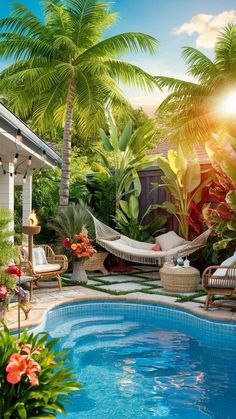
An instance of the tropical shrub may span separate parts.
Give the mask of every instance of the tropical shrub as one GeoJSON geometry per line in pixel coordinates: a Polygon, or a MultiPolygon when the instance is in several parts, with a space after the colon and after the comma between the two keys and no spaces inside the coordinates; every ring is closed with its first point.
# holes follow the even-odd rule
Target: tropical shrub
{"type": "Polygon", "coordinates": [[[215,170],[217,179],[210,184],[209,195],[212,202],[204,206],[203,213],[205,219],[209,226],[211,226],[218,240],[213,246],[215,250],[227,249],[229,254],[235,249],[236,243],[236,142],[234,138],[225,134],[215,138],[215,141],[208,141],[206,144],[206,149],[212,161],[212,164],[215,170]]]}
{"type": "Polygon", "coordinates": [[[49,336],[45,333],[34,334],[23,331],[19,338],[11,334],[5,325],[3,330],[0,335],[0,417],[3,419],[15,419],[40,418],[55,418],[57,412],[66,413],[63,405],[67,400],[68,396],[74,391],[78,390],[82,387],[75,379],[74,373],[73,375],[70,369],[64,365],[67,361],[64,357],[64,353],[54,353],[53,347],[57,340],[50,340],[49,336]]]}
{"type": "Polygon", "coordinates": [[[90,207],[93,209],[93,214],[103,222],[109,226],[114,227],[114,219],[116,207],[116,182],[114,177],[109,175],[106,173],[95,173],[87,177],[87,186],[90,195],[89,202],[90,207]]]}
{"type": "Polygon", "coordinates": [[[13,258],[20,259],[15,248],[14,250],[13,244],[10,240],[10,238],[14,235],[14,231],[10,230],[9,229],[9,225],[13,220],[13,216],[8,210],[4,209],[0,209],[0,266],[6,266],[8,262],[11,258],[13,258]]]}
{"type": "Polygon", "coordinates": [[[192,150],[191,154],[187,155],[179,145],[177,151],[169,150],[167,159],[162,156],[157,156],[157,163],[163,173],[163,176],[161,176],[162,184],[154,184],[154,188],[163,187],[173,196],[173,202],[165,201],[160,207],[164,208],[167,212],[176,217],[179,225],[179,233],[183,238],[188,239],[189,237],[190,214],[192,209],[192,203],[200,199],[201,199],[201,190],[211,181],[208,179],[201,184],[201,169],[196,152],[192,150]]]}
{"type": "Polygon", "coordinates": [[[64,209],[59,211],[55,216],[49,223],[50,227],[55,231],[58,237],[62,241],[66,237],[72,238],[76,234],[82,231],[84,227],[86,227],[89,223],[91,218],[88,213],[88,209],[87,204],[80,200],[79,204],[75,204],[73,203],[64,209]]]}

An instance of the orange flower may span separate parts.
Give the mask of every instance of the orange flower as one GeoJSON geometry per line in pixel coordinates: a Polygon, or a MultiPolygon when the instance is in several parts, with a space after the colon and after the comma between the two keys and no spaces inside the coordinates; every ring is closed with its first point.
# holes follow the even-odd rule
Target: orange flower
{"type": "Polygon", "coordinates": [[[71,246],[72,251],[73,250],[76,250],[77,248],[77,244],[75,243],[74,242],[71,246]]]}
{"type": "Polygon", "coordinates": [[[30,384],[33,385],[38,385],[39,382],[38,377],[36,374],[36,372],[41,372],[41,368],[39,364],[36,361],[30,360],[27,365],[27,367],[25,371],[25,374],[28,376],[30,384]]]}
{"type": "Polygon", "coordinates": [[[37,362],[30,359],[25,355],[17,354],[19,353],[15,353],[10,356],[8,360],[8,364],[6,368],[6,372],[8,373],[6,377],[7,381],[12,384],[17,384],[21,379],[24,374],[29,378],[29,381],[31,385],[37,385],[38,383],[38,378],[36,374],[36,372],[41,372],[41,368],[39,364],[37,362]]]}
{"type": "Polygon", "coordinates": [[[6,368],[7,375],[6,378],[9,383],[14,384],[18,383],[21,379],[22,375],[24,374],[27,366],[27,361],[26,356],[23,356],[17,353],[13,354],[12,354],[8,360],[8,364],[6,368]]]}

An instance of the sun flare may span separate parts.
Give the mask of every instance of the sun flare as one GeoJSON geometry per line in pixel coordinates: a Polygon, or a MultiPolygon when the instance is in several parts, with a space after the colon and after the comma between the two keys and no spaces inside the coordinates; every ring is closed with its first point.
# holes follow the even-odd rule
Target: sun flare
{"type": "Polygon", "coordinates": [[[236,91],[232,91],[227,94],[221,102],[219,108],[219,112],[223,115],[225,116],[236,115],[236,91]]]}

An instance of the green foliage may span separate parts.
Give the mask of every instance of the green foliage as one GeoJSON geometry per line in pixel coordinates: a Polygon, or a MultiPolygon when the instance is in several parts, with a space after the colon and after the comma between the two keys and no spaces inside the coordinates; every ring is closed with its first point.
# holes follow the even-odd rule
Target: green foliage
{"type": "Polygon", "coordinates": [[[162,102],[156,113],[159,124],[162,128],[162,138],[168,138],[172,141],[182,144],[184,138],[187,143],[191,144],[195,142],[205,141],[212,137],[212,133],[225,131],[235,136],[236,130],[235,118],[222,116],[219,110],[220,103],[235,83],[236,79],[236,63],[235,59],[236,49],[236,25],[232,24],[227,26],[223,31],[219,33],[215,46],[215,55],[213,60],[194,48],[188,47],[183,47],[183,57],[188,67],[188,74],[195,80],[193,82],[162,76],[156,78],[159,88],[169,89],[169,94],[166,99],[162,102]]]}
{"type": "Polygon", "coordinates": [[[106,173],[95,173],[91,176],[87,178],[87,186],[91,195],[89,203],[93,211],[94,215],[106,224],[112,227],[114,226],[114,222],[113,217],[115,216],[116,204],[116,197],[115,193],[116,189],[116,182],[114,177],[109,175],[106,173]]]}
{"type": "MultiPolygon", "coordinates": [[[[170,214],[175,216],[179,224],[179,234],[187,240],[189,233],[189,225],[190,207],[191,201],[197,200],[197,196],[199,196],[199,192],[206,184],[201,184],[201,173],[200,166],[196,152],[192,151],[191,155],[186,155],[181,147],[179,145],[177,151],[169,150],[167,159],[161,156],[157,156],[157,163],[163,173],[161,179],[163,183],[161,184],[154,185],[154,189],[159,187],[163,187],[171,194],[174,199],[174,202],[165,201],[160,207],[166,210],[170,214]]],[[[206,183],[210,182],[209,178],[206,183]]]]}
{"type": "Polygon", "coordinates": [[[48,221],[57,213],[58,209],[58,199],[59,187],[60,171],[57,167],[54,171],[44,170],[34,170],[33,177],[32,200],[32,206],[37,213],[40,223],[42,227],[41,231],[39,235],[35,236],[35,241],[39,243],[48,243],[52,242],[55,238],[54,232],[48,225],[48,221]]]}
{"type": "Polygon", "coordinates": [[[5,266],[10,259],[13,258],[17,258],[17,253],[9,239],[14,235],[13,231],[9,230],[9,225],[13,220],[13,216],[9,211],[4,209],[0,209],[0,266],[5,266]]]}
{"type": "Polygon", "coordinates": [[[140,221],[139,212],[139,205],[138,198],[132,193],[126,201],[122,200],[120,202],[120,208],[117,209],[116,214],[116,225],[119,230],[125,235],[133,239],[141,241],[147,241],[152,240],[153,237],[159,233],[164,231],[164,227],[167,221],[167,216],[159,215],[153,218],[151,222],[145,223],[146,216],[150,214],[158,206],[154,205],[150,205],[143,216],[140,221]]]}
{"type": "Polygon", "coordinates": [[[89,215],[87,211],[87,205],[82,201],[77,204],[71,204],[63,210],[60,210],[53,218],[50,222],[49,225],[56,233],[58,237],[62,240],[67,237],[70,238],[74,237],[75,234],[79,234],[83,228],[87,226],[90,220],[89,215]]]}
{"type": "Polygon", "coordinates": [[[64,365],[68,360],[64,358],[65,353],[55,353],[53,349],[57,340],[50,340],[46,333],[40,333],[35,335],[26,331],[22,332],[19,338],[11,334],[5,326],[0,335],[0,418],[5,419],[50,418],[56,418],[56,412],[65,413],[64,404],[73,392],[80,389],[81,385],[75,380],[75,376],[69,368],[64,365]],[[21,374],[19,383],[13,384],[7,381],[6,368],[8,361],[12,354],[20,354],[21,357],[25,357],[29,361],[36,362],[39,366],[41,371],[35,373],[38,378],[38,384],[32,385],[26,373],[21,374]]]}

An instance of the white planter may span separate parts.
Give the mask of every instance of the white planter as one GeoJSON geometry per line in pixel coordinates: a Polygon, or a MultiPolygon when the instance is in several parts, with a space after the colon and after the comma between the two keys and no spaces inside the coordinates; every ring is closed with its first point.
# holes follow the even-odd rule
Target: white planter
{"type": "Polygon", "coordinates": [[[84,260],[80,260],[82,261],[74,261],[73,264],[73,269],[71,277],[71,281],[83,284],[87,283],[88,278],[84,267],[84,260]]]}

